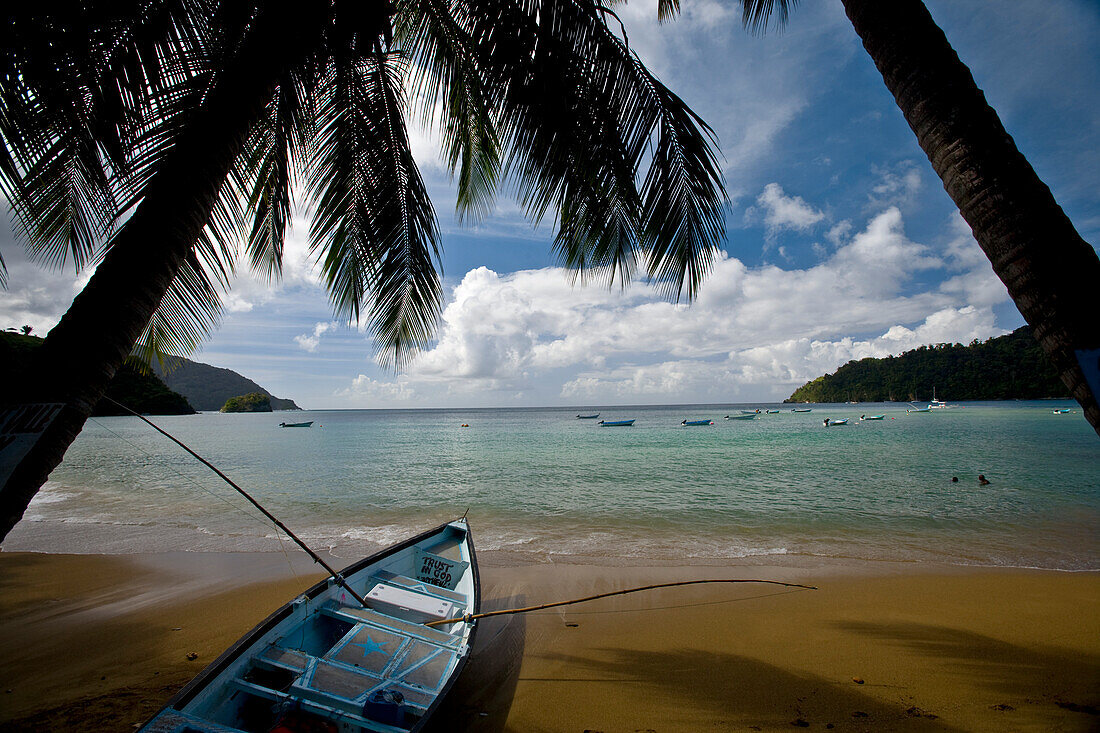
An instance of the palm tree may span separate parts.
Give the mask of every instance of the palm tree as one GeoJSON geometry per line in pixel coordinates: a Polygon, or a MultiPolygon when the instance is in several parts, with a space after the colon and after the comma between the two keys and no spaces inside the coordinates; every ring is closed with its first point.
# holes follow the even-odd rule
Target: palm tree
{"type": "Polygon", "coordinates": [[[0,184],[32,256],[49,263],[99,261],[95,273],[34,357],[20,401],[8,396],[0,423],[30,444],[0,464],[0,539],[7,535],[76,435],[117,369],[135,350],[144,355],[189,351],[218,320],[220,294],[239,259],[276,278],[295,184],[301,182],[314,212],[310,241],[338,316],[367,319],[384,358],[397,367],[432,336],[442,299],[434,211],[411,153],[405,125],[410,103],[441,131],[445,156],[457,180],[460,213],[481,216],[501,186],[510,185],[533,220],[553,215],[558,224],[554,247],[563,264],[627,284],[639,264],[673,297],[693,296],[723,235],[724,198],[710,128],[646,70],[614,27],[613,12],[589,0],[548,0],[534,4],[503,0],[360,0],[232,2],[217,0],[68,1],[46,13],[26,4],[7,11],[0,40],[0,184]]]}
{"type": "MultiPolygon", "coordinates": [[[[1035,336],[1091,424],[1100,434],[1100,406],[1096,400],[1100,377],[1100,319],[1096,318],[1095,287],[1100,280],[1100,259],[1092,246],[1085,242],[1016,145],[921,0],[842,0],[845,11],[935,170],[1035,336]],[[1096,380],[1090,385],[1086,373],[1096,380]]],[[[766,29],[774,11],[783,24],[796,0],[742,0],[743,23],[757,32],[766,29]]],[[[660,0],[665,18],[676,11],[676,0],[660,0]]]]}

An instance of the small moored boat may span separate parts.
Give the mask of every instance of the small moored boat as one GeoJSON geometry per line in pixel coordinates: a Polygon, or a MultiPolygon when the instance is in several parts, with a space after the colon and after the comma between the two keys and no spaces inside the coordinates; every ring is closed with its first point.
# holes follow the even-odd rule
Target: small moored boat
{"type": "Polygon", "coordinates": [[[731,415],[727,415],[723,418],[726,420],[752,420],[756,417],[755,413],[749,413],[747,414],[731,415]]]}
{"type": "Polygon", "coordinates": [[[307,421],[309,422],[293,423],[288,423],[282,422],[279,426],[283,428],[307,428],[312,427],[313,421],[307,421]]]}
{"type": "Polygon", "coordinates": [[[1071,410],[1067,408],[1062,408],[1060,409],[1055,409],[1053,410],[1053,414],[1070,414],[1071,410]]]}
{"type": "Polygon", "coordinates": [[[760,414],[762,410],[756,409],[754,410],[740,410],[741,415],[742,414],[760,414]]]}
{"type": "Polygon", "coordinates": [[[140,730],[149,733],[232,733],[259,731],[338,731],[353,733],[410,733],[422,730],[451,689],[468,660],[477,621],[462,618],[479,612],[479,576],[468,525],[464,517],[409,539],[353,564],[340,573],[344,586],[330,576],[278,610],[233,645],[185,687],[140,730]],[[429,622],[460,619],[433,627],[429,622]],[[352,598],[356,594],[366,601],[365,607],[352,598]]]}
{"type": "Polygon", "coordinates": [[[628,419],[630,420],[608,421],[601,420],[597,424],[605,427],[624,426],[633,426],[635,419],[628,419]]]}
{"type": "Polygon", "coordinates": [[[848,424],[848,419],[835,419],[825,418],[823,421],[823,426],[828,427],[848,424]]]}
{"type": "Polygon", "coordinates": [[[906,410],[907,413],[927,413],[931,411],[930,407],[919,408],[914,406],[906,410]]]}
{"type": "Polygon", "coordinates": [[[681,423],[682,426],[706,426],[713,425],[713,421],[709,420],[692,420],[690,421],[685,419],[681,423]]]}
{"type": "Polygon", "coordinates": [[[780,413],[780,410],[776,409],[777,410],[765,410],[766,415],[767,414],[776,414],[780,413]]]}
{"type": "Polygon", "coordinates": [[[885,415],[876,415],[872,416],[861,416],[860,420],[863,421],[884,420],[885,415]]]}
{"type": "Polygon", "coordinates": [[[586,415],[577,414],[576,417],[578,419],[595,419],[599,417],[599,412],[594,414],[586,415]]]}
{"type": "Polygon", "coordinates": [[[929,410],[936,409],[948,409],[954,406],[948,404],[946,401],[939,400],[936,396],[936,391],[934,386],[933,393],[933,397],[929,405],[929,410]]]}
{"type": "Polygon", "coordinates": [[[812,408],[792,408],[790,412],[799,413],[807,413],[812,412],[812,408]]]}

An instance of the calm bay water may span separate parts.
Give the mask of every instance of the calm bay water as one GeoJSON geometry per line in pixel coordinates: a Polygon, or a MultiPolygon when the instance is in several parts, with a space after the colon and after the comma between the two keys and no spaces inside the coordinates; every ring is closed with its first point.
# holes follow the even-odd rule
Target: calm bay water
{"type": "MultiPolygon", "coordinates": [[[[811,413],[791,413],[789,405],[747,405],[457,410],[331,411],[162,417],[154,419],[245,487],[303,538],[348,560],[469,510],[479,550],[518,552],[540,562],[575,556],[634,562],[701,561],[794,554],[1068,569],[1100,569],[1100,441],[1074,403],[1044,402],[964,403],[953,409],[910,415],[898,404],[814,405],[811,413]],[[607,420],[636,418],[633,428],[604,428],[574,415],[597,411],[607,420]],[[721,419],[749,406],[782,410],[742,422],[721,419]],[[315,421],[311,429],[280,429],[282,420],[315,421]],[[822,428],[823,417],[853,419],[848,426],[822,428]],[[710,427],[680,427],[681,419],[714,419],[710,427]],[[860,414],[884,414],[884,421],[859,423],[860,414]],[[1074,414],[1053,415],[1054,407],[1070,407],[1074,414]],[[979,487],[979,472],[993,482],[979,487]]],[[[97,418],[89,423],[3,548],[58,552],[142,552],[172,550],[278,551],[281,545],[272,528],[208,470],[135,418],[97,418]]]]}

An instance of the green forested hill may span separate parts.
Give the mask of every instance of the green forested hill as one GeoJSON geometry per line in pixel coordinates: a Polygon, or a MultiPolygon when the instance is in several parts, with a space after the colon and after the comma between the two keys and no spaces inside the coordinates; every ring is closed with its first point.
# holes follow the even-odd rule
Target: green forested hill
{"type": "Polygon", "coordinates": [[[269,396],[272,410],[301,410],[292,400],[276,398],[260,385],[231,370],[175,357],[167,357],[163,368],[154,362],[153,369],[169,387],[183,394],[196,409],[202,411],[220,410],[229,398],[257,392],[269,396]]]}
{"type": "MultiPolygon", "coordinates": [[[[124,365],[116,374],[105,395],[139,413],[158,415],[193,414],[194,410],[185,397],[171,390],[157,376],[150,374],[142,374],[130,365],[124,365]]],[[[0,382],[17,389],[18,385],[12,384],[14,376],[31,352],[42,344],[42,339],[34,336],[0,332],[0,382]]],[[[104,398],[95,406],[92,415],[119,415],[128,413],[104,398]]]]}
{"type": "Polygon", "coordinates": [[[230,398],[220,409],[221,412],[233,413],[238,412],[272,412],[271,399],[266,393],[258,392],[248,394],[230,398]]]}
{"type": "Polygon", "coordinates": [[[980,342],[976,340],[966,347],[961,344],[941,344],[926,346],[895,356],[852,361],[838,369],[835,374],[822,376],[798,388],[785,402],[908,401],[929,400],[934,390],[941,400],[980,400],[1066,398],[1068,392],[1026,326],[1007,335],[980,342]]]}

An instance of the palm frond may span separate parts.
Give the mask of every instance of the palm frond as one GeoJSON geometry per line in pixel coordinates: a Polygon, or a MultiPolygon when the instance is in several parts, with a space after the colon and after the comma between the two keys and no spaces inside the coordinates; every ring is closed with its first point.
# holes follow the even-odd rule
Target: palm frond
{"type": "Polygon", "coordinates": [[[773,12],[778,12],[778,19],[775,25],[780,28],[787,24],[790,12],[797,4],[799,0],[740,0],[742,7],[742,22],[744,27],[750,29],[753,34],[762,34],[766,32],[773,12]]]}
{"type": "Polygon", "coordinates": [[[662,287],[666,295],[678,299],[682,293],[692,300],[712,264],[715,251],[724,237],[723,211],[726,201],[720,182],[720,172],[711,143],[715,143],[710,128],[669,90],[653,80],[654,91],[664,97],[661,127],[643,188],[644,203],[642,219],[650,273],[662,287]]]}
{"type": "Polygon", "coordinates": [[[427,124],[437,123],[442,133],[443,156],[453,175],[457,171],[457,209],[460,219],[470,216],[477,220],[489,215],[501,175],[500,139],[491,113],[495,105],[477,62],[478,50],[477,41],[455,15],[453,6],[444,0],[402,1],[397,3],[395,38],[407,54],[412,70],[411,83],[412,97],[421,101],[421,117],[427,124]]]}
{"type": "Polygon", "coordinates": [[[432,207],[411,152],[405,129],[405,105],[401,91],[402,63],[398,56],[379,52],[337,59],[322,78],[318,91],[317,136],[308,189],[315,206],[310,239],[338,317],[358,321],[370,297],[369,326],[379,344],[382,361],[397,367],[403,366],[415,351],[427,344],[439,315],[443,295],[433,261],[438,262],[438,234],[432,207]]]}
{"type": "Polygon", "coordinates": [[[211,280],[203,263],[198,255],[192,255],[183,265],[134,347],[132,355],[145,364],[152,364],[154,359],[163,365],[166,356],[189,356],[217,326],[220,320],[221,303],[217,288],[211,280]]]}
{"type": "Polygon", "coordinates": [[[294,182],[299,178],[307,158],[312,132],[313,115],[308,84],[292,77],[281,82],[264,117],[258,122],[245,146],[245,152],[235,173],[240,187],[247,195],[247,215],[253,220],[246,247],[252,269],[273,281],[281,275],[283,247],[286,229],[290,220],[294,182]]]}
{"type": "Polygon", "coordinates": [[[527,4],[494,3],[489,0],[463,0],[461,23],[476,53],[472,65],[481,77],[503,147],[508,151],[505,168],[509,182],[530,217],[537,222],[552,211],[560,223],[555,245],[561,260],[574,269],[596,268],[600,273],[629,278],[637,255],[644,251],[648,269],[672,297],[693,297],[724,235],[721,213],[726,201],[714,155],[715,142],[712,131],[650,73],[606,24],[605,8],[594,3],[569,0],[541,0],[527,4]]]}
{"type": "Polygon", "coordinates": [[[679,14],[680,10],[680,5],[679,0],[658,0],[658,18],[659,22],[669,22],[679,14]]]}
{"type": "Polygon", "coordinates": [[[20,4],[8,13],[0,41],[0,139],[4,151],[0,165],[0,187],[10,199],[18,233],[27,241],[31,257],[55,266],[71,258],[79,270],[106,240],[120,215],[119,188],[140,131],[160,118],[154,97],[187,77],[197,56],[199,25],[211,0],[128,0],[91,6],[71,0],[40,6],[20,4]]]}

